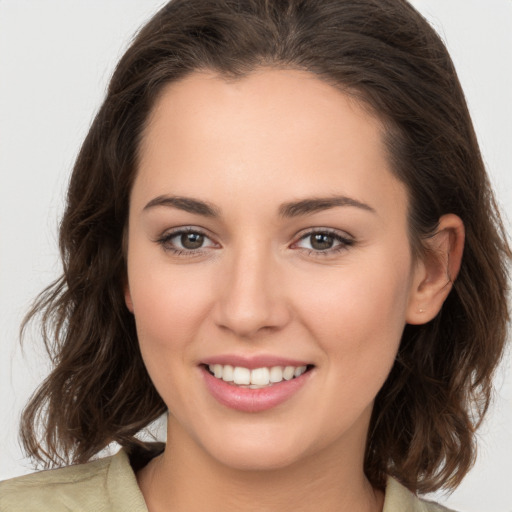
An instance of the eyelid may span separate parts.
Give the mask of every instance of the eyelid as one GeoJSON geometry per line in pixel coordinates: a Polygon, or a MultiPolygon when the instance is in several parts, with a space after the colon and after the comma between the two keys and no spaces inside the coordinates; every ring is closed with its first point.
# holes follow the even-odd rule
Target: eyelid
{"type": "Polygon", "coordinates": [[[207,249],[220,247],[220,243],[219,245],[206,230],[197,226],[187,225],[173,228],[165,231],[153,241],[158,244],[167,252],[182,256],[191,256],[203,254],[207,249]],[[211,242],[211,245],[210,245],[196,249],[189,249],[173,246],[170,242],[173,238],[188,233],[196,233],[203,236],[211,242]]]}
{"type": "MultiPolygon", "coordinates": [[[[153,241],[162,247],[164,251],[168,252],[181,256],[195,256],[203,254],[212,248],[219,248],[221,247],[206,230],[201,227],[190,225],[176,227],[165,231],[153,241]],[[171,239],[187,233],[196,233],[206,238],[210,243],[206,246],[201,247],[194,249],[181,248],[171,243],[171,239]]],[[[341,231],[337,229],[323,227],[305,228],[294,237],[295,241],[291,244],[291,248],[308,252],[309,254],[326,256],[331,255],[342,250],[346,250],[355,243],[354,237],[345,231],[341,231]],[[297,246],[302,241],[315,234],[327,234],[333,237],[338,243],[330,248],[322,250],[297,246]]]]}
{"type": "Polygon", "coordinates": [[[356,241],[354,237],[345,231],[341,231],[333,228],[316,227],[303,230],[297,234],[294,241],[290,247],[306,251],[310,254],[323,256],[335,253],[354,245],[356,241]],[[333,237],[333,238],[340,243],[331,248],[323,250],[319,250],[297,247],[297,244],[301,241],[315,234],[327,234],[333,237]]]}

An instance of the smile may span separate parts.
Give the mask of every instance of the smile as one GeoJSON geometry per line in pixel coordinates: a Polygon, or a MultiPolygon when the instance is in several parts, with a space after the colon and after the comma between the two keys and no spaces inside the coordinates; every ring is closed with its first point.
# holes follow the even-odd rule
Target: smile
{"type": "Polygon", "coordinates": [[[209,373],[218,379],[237,386],[246,386],[252,389],[258,389],[274,385],[283,381],[288,381],[299,377],[307,370],[307,366],[281,366],[263,367],[251,369],[239,366],[212,364],[208,366],[209,373]]]}
{"type": "Polygon", "coordinates": [[[200,366],[206,388],[214,399],[222,405],[236,411],[254,413],[266,411],[291,400],[311,379],[314,374],[314,365],[275,364],[279,361],[268,361],[256,363],[252,361],[244,367],[242,361],[226,364],[211,361],[200,366]]]}

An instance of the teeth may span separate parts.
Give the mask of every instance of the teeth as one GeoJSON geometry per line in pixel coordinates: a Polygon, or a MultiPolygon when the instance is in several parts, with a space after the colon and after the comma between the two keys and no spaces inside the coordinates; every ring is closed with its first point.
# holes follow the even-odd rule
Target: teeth
{"type": "Polygon", "coordinates": [[[251,372],[249,369],[241,367],[235,367],[233,373],[233,379],[234,383],[240,385],[240,384],[247,385],[251,384],[251,372]]]}
{"type": "Polygon", "coordinates": [[[253,389],[257,389],[263,387],[286,380],[290,380],[300,376],[306,371],[307,367],[303,366],[298,367],[290,366],[283,367],[277,366],[269,368],[265,367],[257,368],[252,370],[242,367],[234,367],[230,365],[213,364],[215,365],[209,365],[209,370],[216,378],[221,379],[227,382],[232,382],[237,385],[247,386],[253,389]]]}
{"type": "Polygon", "coordinates": [[[218,364],[216,364],[212,366],[214,368],[210,367],[210,371],[212,371],[215,377],[218,378],[222,378],[223,374],[223,369],[222,365],[218,364]]]}
{"type": "MultiPolygon", "coordinates": [[[[229,382],[233,382],[234,378],[234,368],[230,365],[226,365],[222,367],[222,365],[217,365],[221,367],[221,377],[224,381],[229,382]]],[[[218,379],[217,375],[215,375],[218,379]]]]}
{"type": "Polygon", "coordinates": [[[251,384],[255,385],[264,386],[268,385],[270,382],[270,372],[268,368],[259,368],[251,370],[251,384]]]}
{"type": "Polygon", "coordinates": [[[277,366],[271,368],[269,374],[269,381],[272,383],[277,383],[282,381],[283,379],[283,371],[282,367],[277,366]]]}
{"type": "Polygon", "coordinates": [[[283,378],[286,380],[290,380],[294,377],[295,367],[290,366],[286,366],[283,371],[283,378]]]}
{"type": "Polygon", "coordinates": [[[295,368],[294,373],[294,377],[298,377],[303,374],[306,370],[306,367],[304,366],[299,367],[295,368]]]}

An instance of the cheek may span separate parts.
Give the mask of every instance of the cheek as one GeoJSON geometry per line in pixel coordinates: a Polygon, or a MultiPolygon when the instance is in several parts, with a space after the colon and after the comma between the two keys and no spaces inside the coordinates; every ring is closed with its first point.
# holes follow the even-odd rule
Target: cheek
{"type": "Polygon", "coordinates": [[[140,268],[148,268],[147,272],[130,274],[130,290],[134,305],[134,313],[139,344],[144,363],[157,390],[165,403],[173,410],[181,410],[191,406],[193,401],[182,387],[190,378],[189,372],[194,368],[189,362],[193,359],[191,349],[197,330],[197,326],[206,310],[200,281],[190,276],[184,280],[179,271],[172,272],[164,266],[159,269],[149,265],[140,268]]]}
{"type": "Polygon", "coordinates": [[[188,351],[197,331],[197,327],[207,314],[210,301],[209,292],[204,286],[205,276],[198,269],[192,270],[184,266],[176,268],[161,260],[140,262],[135,254],[130,261],[129,272],[130,293],[134,308],[134,313],[141,352],[147,368],[157,387],[159,381],[165,378],[165,381],[181,373],[182,363],[188,356],[188,351]]]}
{"type": "Polygon", "coordinates": [[[343,364],[345,377],[349,373],[357,382],[363,376],[376,374],[380,380],[387,375],[397,352],[405,322],[409,294],[410,280],[407,270],[410,266],[410,260],[406,257],[398,255],[398,259],[380,258],[380,260],[359,261],[357,265],[346,265],[323,279],[311,280],[305,288],[308,293],[296,292],[301,296],[297,300],[302,303],[302,317],[306,326],[322,349],[329,364],[343,364]],[[392,265],[386,265],[387,260],[396,262],[392,265]]]}
{"type": "Polygon", "coordinates": [[[209,292],[204,286],[205,276],[200,267],[174,266],[165,261],[165,257],[161,258],[153,258],[157,261],[139,261],[134,257],[129,268],[129,274],[130,292],[134,307],[135,318],[141,326],[153,333],[166,338],[171,335],[179,337],[187,332],[189,324],[193,323],[204,308],[208,298],[209,292]]]}

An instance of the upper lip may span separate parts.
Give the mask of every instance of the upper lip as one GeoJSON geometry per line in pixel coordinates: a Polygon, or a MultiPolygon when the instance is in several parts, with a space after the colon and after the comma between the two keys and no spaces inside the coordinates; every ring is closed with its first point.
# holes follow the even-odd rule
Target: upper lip
{"type": "Polygon", "coordinates": [[[266,355],[262,354],[249,356],[233,354],[225,354],[209,357],[201,360],[201,364],[208,365],[220,364],[223,365],[230,365],[236,367],[242,367],[250,369],[279,366],[292,366],[296,367],[305,366],[312,364],[302,360],[287,358],[275,355],[266,355]]]}

